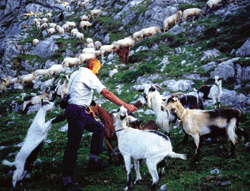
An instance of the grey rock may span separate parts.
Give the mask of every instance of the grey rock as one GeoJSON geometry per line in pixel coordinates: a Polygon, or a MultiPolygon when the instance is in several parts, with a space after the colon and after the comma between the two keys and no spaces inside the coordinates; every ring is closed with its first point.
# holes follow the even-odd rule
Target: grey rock
{"type": "Polygon", "coordinates": [[[6,15],[11,13],[17,8],[20,6],[20,1],[12,0],[7,0],[6,5],[6,9],[5,7],[4,14],[6,15]]]}
{"type": "Polygon", "coordinates": [[[42,58],[48,58],[53,55],[58,48],[53,39],[53,36],[45,40],[40,42],[31,53],[33,55],[37,55],[42,58]]]}
{"type": "Polygon", "coordinates": [[[43,93],[48,87],[53,86],[54,80],[54,78],[53,78],[51,79],[50,79],[46,81],[41,84],[40,89],[43,93]]]}
{"type": "Polygon", "coordinates": [[[234,67],[234,62],[238,60],[240,58],[234,58],[223,62],[218,65],[217,66],[214,70],[215,71],[210,72],[210,77],[213,78],[217,75],[218,76],[223,77],[224,80],[228,79],[230,77],[234,77],[236,73],[234,67]]]}
{"type": "Polygon", "coordinates": [[[168,80],[166,81],[165,81],[161,84],[166,85],[167,85],[167,89],[171,91],[192,91],[193,87],[192,89],[192,84],[193,86],[194,82],[190,80],[177,80],[179,81],[172,80],[168,80]]]}
{"type": "Polygon", "coordinates": [[[169,30],[167,32],[171,34],[176,35],[183,32],[186,32],[186,29],[185,28],[178,25],[177,25],[173,27],[169,30]]]}
{"type": "Polygon", "coordinates": [[[110,34],[109,34],[105,35],[105,36],[103,40],[104,45],[105,44],[109,44],[110,42],[110,34]]]}
{"type": "Polygon", "coordinates": [[[207,64],[202,66],[202,68],[206,71],[216,67],[217,63],[218,62],[210,62],[207,64]]]}
{"type": "Polygon", "coordinates": [[[237,50],[236,55],[237,56],[250,56],[250,38],[237,50]]]}
{"type": "Polygon", "coordinates": [[[29,62],[26,60],[25,60],[21,62],[21,66],[26,70],[24,71],[32,71],[33,70],[33,66],[29,65],[29,62]]]}
{"type": "Polygon", "coordinates": [[[10,61],[12,58],[13,57],[17,56],[19,53],[19,49],[18,51],[16,45],[12,44],[10,43],[12,42],[7,42],[5,45],[4,50],[3,48],[4,54],[2,60],[3,58],[3,62],[10,61]]]}
{"type": "Polygon", "coordinates": [[[218,57],[220,55],[220,51],[216,50],[218,49],[212,49],[214,50],[210,50],[204,51],[203,58],[202,56],[201,60],[209,60],[207,59],[218,57]]]}

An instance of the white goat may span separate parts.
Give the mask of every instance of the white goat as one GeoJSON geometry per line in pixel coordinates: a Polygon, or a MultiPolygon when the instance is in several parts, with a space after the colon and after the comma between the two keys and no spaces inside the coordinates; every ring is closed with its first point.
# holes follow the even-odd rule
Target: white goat
{"type": "Polygon", "coordinates": [[[14,162],[10,162],[6,160],[2,160],[2,164],[10,166],[16,166],[16,170],[14,171],[12,183],[14,188],[15,187],[17,182],[22,180],[26,175],[32,171],[33,163],[36,159],[39,153],[43,146],[49,132],[52,126],[52,119],[46,122],[45,123],[46,112],[55,108],[55,103],[45,101],[47,102],[42,102],[41,107],[37,113],[28,131],[22,147],[16,156],[15,160],[14,162]]]}
{"type": "Polygon", "coordinates": [[[94,20],[94,16],[95,14],[98,18],[99,14],[101,14],[102,7],[101,7],[98,9],[91,10],[90,15],[91,13],[91,15],[94,20]]]}
{"type": "Polygon", "coordinates": [[[69,26],[67,24],[63,24],[65,25],[62,25],[62,28],[65,30],[63,31],[69,32],[69,26]]]}
{"type": "Polygon", "coordinates": [[[169,26],[173,24],[176,24],[174,25],[178,24],[182,14],[182,11],[180,10],[178,10],[176,14],[173,15],[166,18],[163,22],[163,27],[164,33],[167,29],[168,31],[169,26]]]}
{"type": "Polygon", "coordinates": [[[82,15],[81,17],[81,21],[86,21],[90,20],[90,15],[82,15]]]}
{"type": "MultiPolygon", "coordinates": [[[[220,98],[222,94],[222,82],[223,78],[219,78],[219,76],[215,76],[215,84],[211,86],[212,85],[204,85],[200,87],[197,91],[198,97],[202,98],[204,100],[208,100],[212,99],[213,101],[213,107],[216,108],[216,104],[218,104],[218,108],[220,108],[220,98]]],[[[195,89],[194,89],[195,91],[197,90],[195,89]]]]}
{"type": "Polygon", "coordinates": [[[182,122],[185,133],[193,137],[196,146],[194,160],[195,162],[199,160],[199,156],[200,148],[201,143],[200,136],[218,136],[225,135],[231,142],[231,149],[229,157],[234,156],[235,152],[235,147],[237,136],[244,136],[245,140],[246,146],[249,146],[249,132],[247,132],[238,127],[240,119],[243,114],[241,110],[230,108],[225,108],[213,110],[203,110],[189,109],[185,109],[177,98],[170,98],[163,103],[163,109],[168,112],[173,109],[177,116],[182,122]]]}
{"type": "Polygon", "coordinates": [[[56,91],[56,94],[60,96],[62,99],[63,97],[63,95],[68,93],[68,89],[69,79],[68,75],[65,76],[66,78],[63,84],[59,86],[58,87],[56,91]]]}
{"type": "Polygon", "coordinates": [[[136,120],[135,118],[127,115],[127,109],[123,106],[121,106],[117,115],[114,120],[115,131],[117,135],[118,139],[118,147],[124,159],[127,173],[127,185],[125,189],[126,191],[132,187],[131,172],[131,157],[134,159],[134,163],[136,172],[136,177],[135,184],[139,182],[142,179],[140,174],[139,167],[139,159],[146,159],[146,163],[150,174],[152,178],[152,183],[149,190],[153,190],[159,180],[159,176],[160,174],[160,179],[163,174],[165,163],[165,159],[168,157],[174,158],[178,158],[186,160],[186,155],[182,154],[178,154],[172,151],[172,146],[169,137],[163,134],[158,131],[152,130],[140,130],[129,127],[127,124],[136,120]],[[160,172],[158,176],[157,169],[157,164],[160,169],[160,172]]]}
{"type": "Polygon", "coordinates": [[[24,99],[23,104],[23,110],[25,114],[27,113],[29,106],[35,105],[39,103],[47,97],[48,98],[49,98],[49,94],[45,91],[43,94],[36,96],[29,96],[24,99]]]}
{"type": "Polygon", "coordinates": [[[95,54],[95,49],[93,48],[84,48],[82,51],[82,53],[90,53],[95,54]]]}
{"type": "Polygon", "coordinates": [[[197,16],[201,14],[205,14],[205,13],[202,9],[196,8],[190,8],[185,10],[184,9],[182,16],[182,21],[185,22],[186,22],[187,18],[192,16],[193,17],[192,21],[194,21],[196,15],[197,16]]]}

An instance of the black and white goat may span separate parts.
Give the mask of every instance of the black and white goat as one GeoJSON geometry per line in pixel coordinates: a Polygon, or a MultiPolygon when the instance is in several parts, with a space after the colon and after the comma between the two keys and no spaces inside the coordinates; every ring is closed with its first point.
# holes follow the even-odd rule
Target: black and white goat
{"type": "Polygon", "coordinates": [[[209,137],[216,136],[226,135],[227,139],[231,141],[231,149],[229,154],[229,158],[230,157],[235,155],[235,147],[237,140],[237,136],[241,137],[243,136],[245,140],[246,146],[247,148],[249,145],[249,132],[245,131],[238,126],[241,117],[243,113],[240,110],[231,108],[224,108],[212,110],[185,109],[178,99],[174,97],[171,97],[163,103],[162,108],[163,110],[168,112],[171,110],[173,110],[182,122],[185,133],[193,137],[196,147],[195,152],[194,161],[199,161],[199,154],[200,150],[201,140],[200,141],[201,136],[205,136],[209,137]]]}
{"type": "Polygon", "coordinates": [[[52,120],[45,122],[46,112],[55,108],[55,104],[54,102],[42,101],[41,103],[41,107],[37,113],[30,127],[24,140],[23,147],[22,145],[21,149],[16,156],[15,160],[14,162],[10,162],[6,160],[2,160],[2,164],[10,166],[16,166],[16,170],[14,171],[12,183],[14,188],[15,187],[17,182],[22,180],[27,174],[31,172],[33,167],[33,163],[37,157],[47,137],[48,133],[52,126],[52,120]]]}
{"type": "Polygon", "coordinates": [[[50,92],[49,99],[49,100],[53,101],[57,98],[55,97],[59,97],[62,98],[64,94],[67,94],[68,93],[69,77],[67,74],[65,77],[64,83],[60,85],[54,86],[52,88],[50,92]]]}
{"type": "MultiPolygon", "coordinates": [[[[172,122],[176,122],[177,118],[177,116],[171,111],[169,115],[167,112],[161,110],[161,107],[163,100],[168,99],[170,96],[164,98],[156,89],[157,88],[166,90],[157,85],[152,85],[154,84],[145,87],[143,95],[148,106],[148,107],[152,107],[156,115],[156,123],[158,123],[161,128],[165,133],[165,134],[169,136],[170,130],[170,123],[172,122]]],[[[195,109],[193,108],[200,109],[204,109],[203,104],[201,99],[197,99],[195,96],[189,95],[185,95],[184,97],[180,98],[181,103],[183,104],[185,108],[190,108],[195,109]]],[[[184,94],[179,92],[174,94],[175,95],[180,94],[184,94]]]]}
{"type": "MultiPolygon", "coordinates": [[[[198,97],[202,98],[204,100],[213,100],[213,105],[214,109],[216,108],[216,104],[218,104],[218,108],[220,108],[220,98],[222,94],[222,82],[223,78],[219,78],[219,76],[215,76],[215,84],[211,85],[204,85],[200,87],[197,91],[198,97]]],[[[197,90],[195,89],[194,89],[195,91],[197,90]]]]}
{"type": "Polygon", "coordinates": [[[150,130],[140,130],[129,127],[127,124],[136,120],[138,120],[132,116],[128,116],[127,110],[125,107],[121,106],[118,111],[118,112],[114,118],[115,131],[117,135],[118,139],[118,147],[124,159],[127,173],[127,185],[125,191],[132,187],[131,172],[131,156],[134,160],[134,162],[136,173],[136,177],[135,184],[141,180],[141,176],[139,170],[139,159],[146,159],[146,163],[149,171],[152,177],[152,183],[149,190],[153,190],[159,180],[159,176],[162,177],[165,164],[165,160],[167,157],[176,158],[180,158],[186,161],[186,155],[182,154],[178,154],[172,151],[172,147],[171,142],[169,137],[163,134],[158,131],[150,130]],[[157,171],[157,167],[160,168],[159,175],[158,175],[157,171]]]}
{"type": "Polygon", "coordinates": [[[30,96],[26,97],[23,101],[23,110],[25,114],[27,113],[29,106],[31,106],[39,103],[47,97],[48,99],[49,95],[48,92],[45,91],[43,94],[36,96],[30,96]]]}

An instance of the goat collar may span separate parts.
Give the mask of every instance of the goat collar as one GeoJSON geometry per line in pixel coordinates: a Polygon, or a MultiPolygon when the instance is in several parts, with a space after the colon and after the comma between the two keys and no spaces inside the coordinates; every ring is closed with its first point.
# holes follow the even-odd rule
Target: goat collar
{"type": "Polygon", "coordinates": [[[114,132],[116,133],[120,131],[124,130],[124,128],[121,129],[117,130],[114,132]]]}

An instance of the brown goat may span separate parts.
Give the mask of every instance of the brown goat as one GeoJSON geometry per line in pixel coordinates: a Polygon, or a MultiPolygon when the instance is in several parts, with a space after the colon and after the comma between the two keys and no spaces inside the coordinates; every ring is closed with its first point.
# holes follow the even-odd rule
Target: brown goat
{"type": "Polygon", "coordinates": [[[129,49],[126,47],[122,48],[116,48],[114,49],[117,54],[119,57],[119,61],[122,62],[123,62],[127,65],[128,64],[129,54],[129,49]]]}

